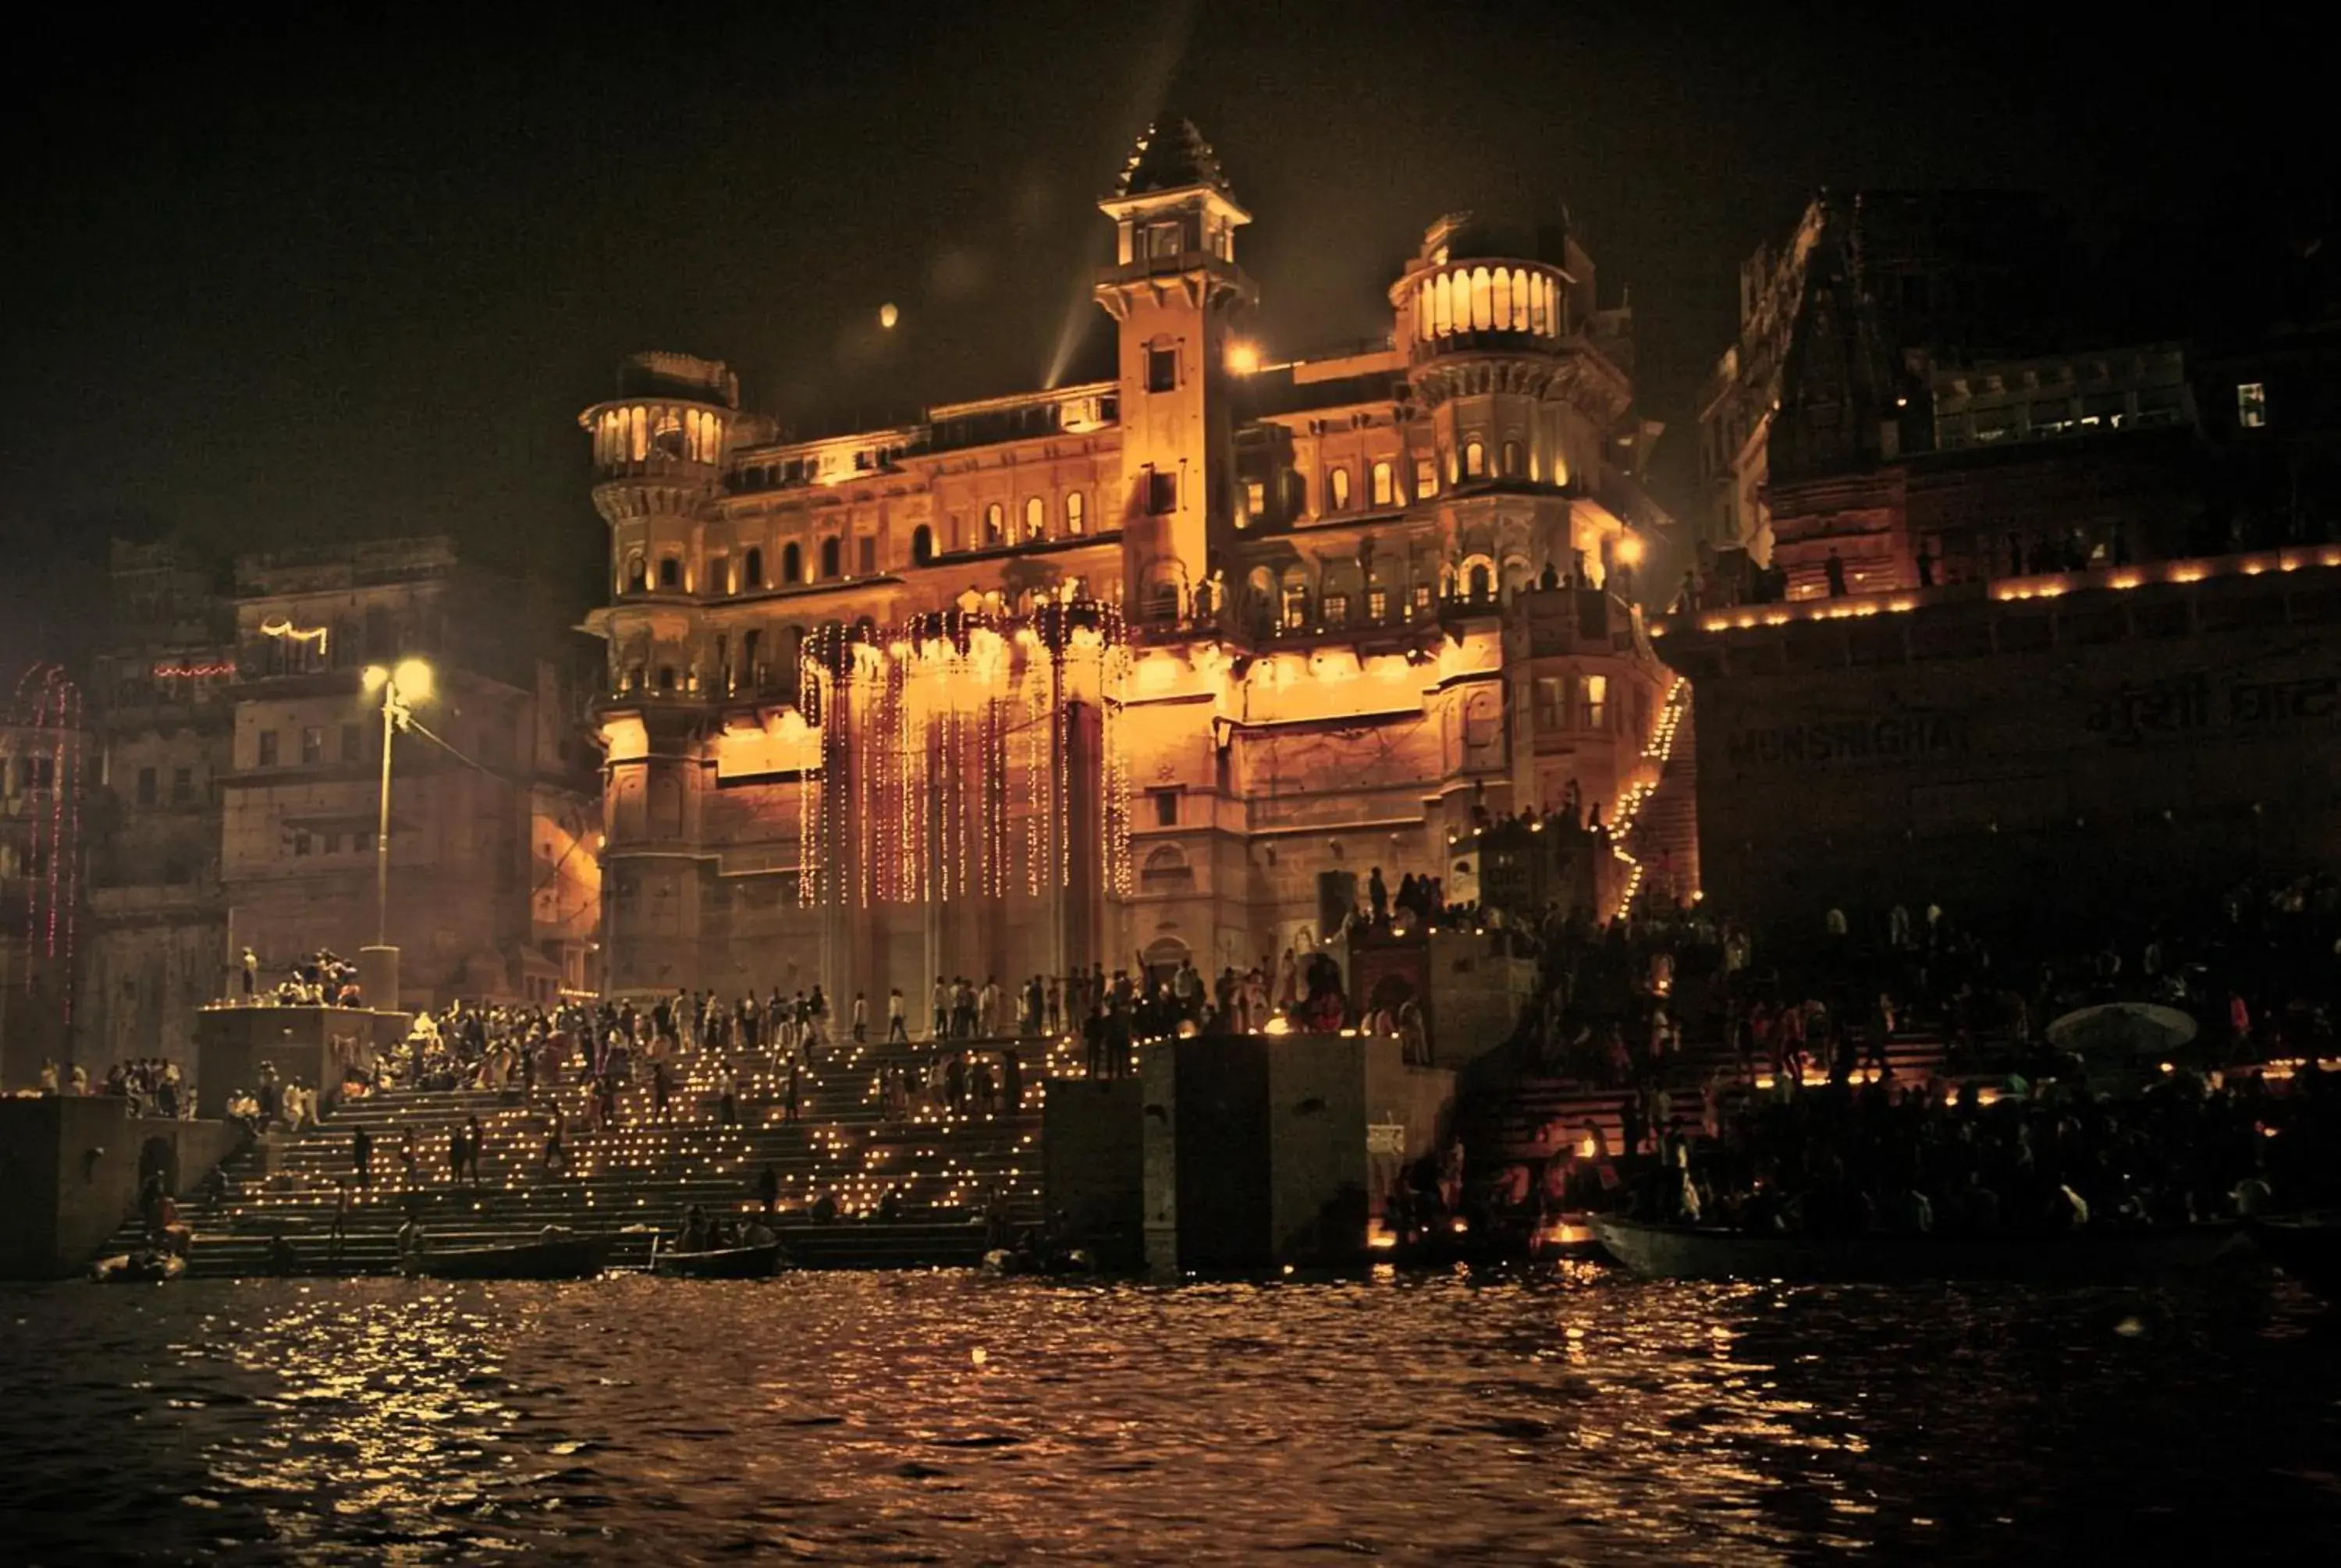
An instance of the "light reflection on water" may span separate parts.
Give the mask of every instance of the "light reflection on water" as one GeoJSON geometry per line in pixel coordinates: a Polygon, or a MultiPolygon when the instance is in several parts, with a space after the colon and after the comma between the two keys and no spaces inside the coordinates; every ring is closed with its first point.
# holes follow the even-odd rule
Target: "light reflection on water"
{"type": "Polygon", "coordinates": [[[2251,1559],[2255,1543],[2341,1528],[2341,1335],[2306,1297],[2244,1292],[2211,1297],[1646,1285],[1589,1274],[1529,1282],[1449,1278],[1332,1285],[1061,1287],[953,1275],[805,1275],[762,1284],[619,1279],[565,1285],[334,1282],[0,1290],[0,1560],[25,1564],[219,1557],[241,1562],[734,1561],[1246,1563],[1370,1554],[1390,1563],[1797,1563],[1861,1548],[1885,1559],[2251,1559]]]}

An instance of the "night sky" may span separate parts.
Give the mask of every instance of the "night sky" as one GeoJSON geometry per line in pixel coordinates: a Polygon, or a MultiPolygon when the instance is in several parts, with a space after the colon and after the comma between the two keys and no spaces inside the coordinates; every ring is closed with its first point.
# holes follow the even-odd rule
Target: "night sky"
{"type": "Polygon", "coordinates": [[[149,34],[115,26],[7,64],[16,128],[0,511],[14,550],[171,527],[224,548],[444,530],[493,558],[590,583],[602,548],[575,411],[604,393],[623,353],[662,346],[729,360],[749,402],[809,432],[1041,383],[1061,358],[1094,366],[1103,338],[1083,280],[1109,238],[1094,208],[1138,128],[1166,102],[1199,122],[1257,220],[1239,248],[1263,296],[1252,330],[1276,356],[1388,330],[1384,289],[1429,219],[1461,206],[1523,221],[1572,213],[1611,300],[1629,285],[1639,317],[1643,411],[1673,427],[1659,451],[1687,471],[1698,377],[1733,335],[1737,263],[1787,226],[1813,186],[2026,185],[2120,210],[2213,205],[2331,154],[2333,136],[2293,137],[2318,104],[2306,35],[2204,35],[2216,13],[2156,36],[2140,7],[2043,34],[2020,12],[1961,9],[1979,25],[1948,37],[1898,7],[1679,10],[1661,5],[1347,4],[837,7],[563,9],[541,25],[323,33],[282,19],[149,34]],[[902,324],[882,337],[875,313],[892,301],[902,324]]]}

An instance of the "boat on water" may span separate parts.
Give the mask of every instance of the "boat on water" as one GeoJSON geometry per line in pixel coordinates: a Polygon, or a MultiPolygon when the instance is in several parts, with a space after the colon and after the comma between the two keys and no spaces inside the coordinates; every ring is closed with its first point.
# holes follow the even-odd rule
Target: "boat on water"
{"type": "Polygon", "coordinates": [[[2233,1222],[2139,1230],[2087,1229],[2058,1234],[1971,1236],[1867,1234],[1838,1236],[1791,1233],[1764,1235],[1598,1216],[1591,1224],[1606,1253],[1632,1272],[1648,1277],[1691,1280],[1763,1280],[1796,1283],[1892,1283],[1938,1280],[2000,1280],[2048,1284],[2097,1284],[2147,1280],[2201,1270],[2245,1247],[2245,1232],[2233,1222]]]}
{"type": "Polygon", "coordinates": [[[98,1283],[126,1284],[154,1283],[180,1279],[186,1271],[186,1258],[174,1253],[142,1252],[113,1255],[98,1261],[92,1268],[92,1279],[98,1283]]]}
{"type": "Polygon", "coordinates": [[[987,1275],[1004,1277],[1023,1276],[1081,1276],[1095,1273],[1095,1262],[1089,1253],[1078,1248],[1045,1255],[1027,1250],[996,1248],[986,1253],[981,1261],[981,1271],[987,1275]]]}
{"type": "Polygon", "coordinates": [[[763,1278],[772,1276],[786,1265],[786,1255],[783,1245],[776,1241],[762,1245],[689,1251],[656,1250],[652,1256],[652,1274],[670,1277],[711,1278],[763,1278]]]}
{"type": "Polygon", "coordinates": [[[426,1252],[408,1265],[408,1274],[436,1279],[565,1280],[593,1278],[602,1273],[611,1247],[607,1236],[559,1236],[517,1245],[426,1252]]]}
{"type": "Polygon", "coordinates": [[[2290,1216],[2255,1220],[2250,1224],[2251,1239],[2261,1254],[2288,1276],[2333,1304],[2341,1305],[2341,1214],[2290,1216]]]}

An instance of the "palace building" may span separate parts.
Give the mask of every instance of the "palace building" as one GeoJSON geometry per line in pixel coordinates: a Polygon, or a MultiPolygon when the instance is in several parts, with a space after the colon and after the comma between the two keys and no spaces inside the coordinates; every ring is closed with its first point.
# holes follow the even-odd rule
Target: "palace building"
{"type": "MultiPolygon", "coordinates": [[[[935,978],[1062,974],[1074,966],[1240,968],[1331,935],[1372,871],[1442,875],[1450,899],[1476,889],[1475,828],[1575,794],[1619,829],[1563,881],[1581,903],[1616,904],[1655,861],[1625,829],[1659,779],[1676,682],[1650,650],[1632,571],[1666,522],[1638,483],[1656,429],[1632,412],[1630,314],[1600,303],[1593,263],[1565,225],[1512,232],[1461,215],[1439,219],[1389,285],[1389,337],[1332,357],[1265,365],[1246,332],[1259,293],[1237,255],[1248,213],[1191,124],[1151,128],[1100,206],[1114,241],[1093,292],[1118,334],[1112,378],[931,408],[916,423],[800,441],[743,407],[722,363],[669,352],[634,355],[610,398],[585,410],[598,510],[610,528],[611,598],[588,621],[606,644],[603,978],[610,990],[826,986],[839,998],[900,987],[919,1013],[935,978]]],[[[1664,855],[1670,875],[1689,876],[1688,843],[1664,855]]]]}

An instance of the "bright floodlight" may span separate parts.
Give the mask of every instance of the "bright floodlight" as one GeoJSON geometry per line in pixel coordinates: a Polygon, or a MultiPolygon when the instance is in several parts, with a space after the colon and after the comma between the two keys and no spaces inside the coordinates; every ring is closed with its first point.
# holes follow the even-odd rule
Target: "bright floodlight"
{"type": "Polygon", "coordinates": [[[1616,551],[1617,559],[1625,565],[1631,566],[1640,563],[1644,551],[1642,541],[1636,536],[1630,533],[1621,534],[1616,551]]]}
{"type": "Polygon", "coordinates": [[[391,677],[391,672],[384,666],[378,664],[366,667],[363,677],[364,689],[369,694],[377,692],[391,677]]]}
{"type": "Polygon", "coordinates": [[[422,700],[429,698],[433,686],[433,670],[428,663],[418,658],[410,658],[401,661],[392,673],[402,698],[409,701],[422,700]]]}
{"type": "Polygon", "coordinates": [[[1258,372],[1260,362],[1260,352],[1256,344],[1240,340],[1230,343],[1226,355],[1227,367],[1230,372],[1239,375],[1249,375],[1258,372]]]}

